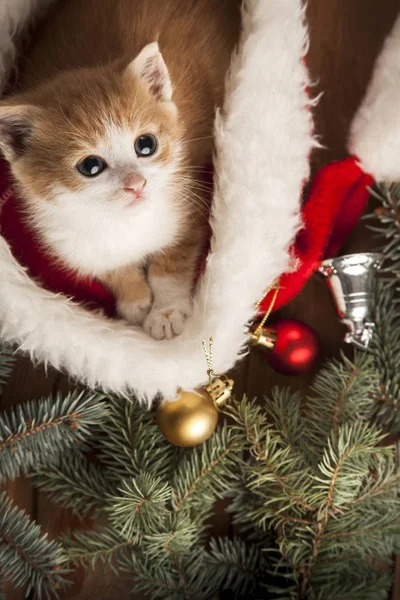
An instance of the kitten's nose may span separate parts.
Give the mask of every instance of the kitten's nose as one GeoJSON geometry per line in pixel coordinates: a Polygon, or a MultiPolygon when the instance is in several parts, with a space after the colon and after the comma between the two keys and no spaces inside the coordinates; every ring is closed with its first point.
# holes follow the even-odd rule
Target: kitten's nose
{"type": "Polygon", "coordinates": [[[132,192],[137,196],[135,197],[140,197],[143,191],[146,184],[146,179],[140,174],[135,173],[126,177],[124,181],[124,186],[123,188],[125,191],[132,192]]]}

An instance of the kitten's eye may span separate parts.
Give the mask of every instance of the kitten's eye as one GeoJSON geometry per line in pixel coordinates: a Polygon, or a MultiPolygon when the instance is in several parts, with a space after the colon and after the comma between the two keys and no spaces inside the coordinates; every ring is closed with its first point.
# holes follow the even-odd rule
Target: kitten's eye
{"type": "Polygon", "coordinates": [[[140,157],[148,157],[152,155],[156,152],[158,144],[157,142],[157,138],[151,134],[146,134],[137,138],[135,142],[135,148],[136,154],[140,157]]]}
{"type": "Polygon", "coordinates": [[[88,156],[77,164],[77,169],[83,176],[88,177],[95,177],[105,170],[107,166],[105,161],[101,157],[95,156],[88,156]]]}

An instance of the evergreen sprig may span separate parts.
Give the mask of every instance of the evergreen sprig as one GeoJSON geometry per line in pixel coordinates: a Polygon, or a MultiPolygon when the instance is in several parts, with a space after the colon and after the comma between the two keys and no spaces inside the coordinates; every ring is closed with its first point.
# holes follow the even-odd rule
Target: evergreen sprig
{"type": "Polygon", "coordinates": [[[37,468],[42,464],[48,464],[59,458],[60,453],[71,447],[81,444],[90,434],[91,427],[101,422],[105,415],[105,404],[97,394],[88,392],[71,392],[65,398],[59,394],[54,398],[49,398],[30,402],[11,408],[7,413],[3,413],[0,418],[0,483],[17,477],[22,473],[26,473],[33,467],[37,468]]]}
{"type": "Polygon", "coordinates": [[[369,354],[356,352],[353,362],[342,355],[341,360],[332,360],[323,367],[312,385],[313,396],[308,398],[307,407],[311,415],[307,421],[307,436],[301,438],[311,442],[310,450],[318,459],[325,447],[327,438],[333,432],[337,432],[340,426],[346,423],[352,423],[356,420],[368,422],[370,421],[376,407],[376,402],[374,396],[379,388],[380,375],[374,364],[373,359],[369,354]],[[323,410],[321,410],[321,401],[323,401],[323,410]]]}
{"type": "Polygon", "coordinates": [[[173,508],[177,511],[182,510],[189,511],[193,519],[202,520],[205,510],[207,513],[217,498],[221,498],[233,487],[238,475],[238,465],[241,459],[244,442],[225,424],[206,442],[201,446],[192,449],[184,454],[173,475],[171,484],[173,489],[172,500],[173,508]]]}
{"type": "Polygon", "coordinates": [[[133,478],[141,472],[152,473],[156,476],[167,476],[171,474],[174,462],[175,448],[166,442],[155,422],[154,414],[143,410],[135,400],[128,402],[123,399],[110,397],[108,403],[108,417],[100,426],[95,437],[98,450],[98,458],[106,468],[110,475],[117,480],[127,478],[130,474],[133,478]]]}
{"type": "Polygon", "coordinates": [[[60,455],[57,461],[52,464],[39,466],[32,475],[33,484],[42,491],[47,492],[50,498],[61,507],[71,509],[74,514],[80,517],[84,517],[93,510],[93,516],[98,516],[103,512],[106,499],[113,491],[112,483],[107,480],[98,462],[89,460],[87,456],[80,451],[73,449],[64,455],[60,455]]]}
{"type": "MultiPolygon", "coordinates": [[[[235,523],[243,524],[246,533],[251,527],[260,529],[259,535],[253,537],[257,542],[265,544],[275,565],[273,573],[289,582],[284,592],[268,582],[268,591],[297,599],[339,597],[344,589],[355,589],[359,595],[366,590],[362,578],[357,578],[353,571],[363,572],[373,558],[386,558],[390,565],[391,556],[399,546],[400,522],[398,516],[400,492],[400,479],[394,447],[377,446],[384,435],[366,419],[373,406],[371,392],[379,382],[373,369],[370,382],[367,375],[371,372],[371,358],[358,358],[357,363],[332,361],[316,378],[313,389],[321,394],[305,400],[294,394],[277,390],[266,404],[266,412],[246,399],[228,409],[235,421],[234,427],[246,433],[252,459],[243,462],[243,484],[245,488],[233,501],[231,511],[236,513],[235,523]],[[300,438],[283,417],[291,414],[294,423],[304,422],[300,438]],[[327,399],[326,425],[317,413],[317,406],[324,406],[327,399]],[[273,530],[276,545],[261,534],[267,529],[273,530]],[[337,381],[335,386],[327,386],[327,378],[337,381]],[[353,565],[352,571],[346,570],[350,560],[353,565]]],[[[389,581],[379,573],[372,573],[367,580],[371,583],[369,597],[380,597],[377,582],[389,581]]]]}
{"type": "Polygon", "coordinates": [[[374,402],[373,415],[374,420],[387,432],[400,433],[400,374],[398,366],[400,362],[400,325],[399,296],[397,288],[397,282],[383,282],[378,286],[375,303],[376,327],[370,349],[375,367],[379,373],[380,379],[379,385],[372,393],[372,398],[374,402]]]}
{"type": "Polygon", "coordinates": [[[400,275],[400,183],[395,183],[391,184],[379,184],[376,189],[371,190],[372,195],[379,200],[381,206],[376,209],[373,214],[369,214],[365,218],[373,222],[373,224],[369,225],[369,229],[375,233],[378,240],[380,240],[382,245],[382,251],[386,259],[384,270],[389,276],[394,275],[397,277],[400,275]]]}
{"type": "Polygon", "coordinates": [[[0,344],[0,393],[8,380],[14,365],[15,361],[14,353],[10,347],[4,346],[0,344]]]}
{"type": "Polygon", "coordinates": [[[141,473],[135,478],[122,481],[119,490],[120,494],[117,496],[111,496],[108,501],[109,505],[110,521],[123,537],[130,539],[136,534],[143,532],[154,532],[161,526],[168,513],[167,504],[171,497],[171,490],[170,486],[159,478],[154,476],[149,473],[141,473]]]}
{"type": "Polygon", "coordinates": [[[60,538],[63,548],[63,552],[66,560],[72,565],[79,565],[84,566],[90,570],[94,570],[98,564],[116,570],[119,564],[124,565],[123,559],[136,544],[140,538],[135,538],[131,540],[124,537],[114,528],[108,525],[104,525],[92,531],[74,531],[71,535],[67,535],[60,538]]]}
{"type": "Polygon", "coordinates": [[[398,367],[400,360],[400,313],[399,309],[400,295],[399,279],[400,275],[400,183],[389,185],[381,185],[371,192],[382,203],[374,212],[366,217],[372,223],[368,226],[375,234],[380,243],[385,259],[383,271],[384,279],[377,287],[375,298],[375,314],[376,328],[371,345],[375,366],[381,377],[380,385],[374,396],[376,403],[374,418],[385,430],[394,433],[400,433],[400,375],[398,367]]]}
{"type": "Polygon", "coordinates": [[[191,521],[188,515],[181,513],[169,513],[160,527],[152,533],[143,536],[142,549],[147,559],[151,564],[159,566],[167,562],[175,563],[178,558],[184,558],[189,555],[194,547],[199,548],[198,544],[200,539],[200,531],[197,525],[191,521]]]}
{"type": "Polygon", "coordinates": [[[25,513],[13,506],[3,491],[0,495],[0,568],[2,579],[11,581],[17,587],[27,586],[26,596],[34,589],[39,599],[44,598],[48,599],[59,597],[58,591],[68,582],[65,576],[68,572],[64,565],[64,556],[60,544],[53,541],[48,540],[46,535],[41,534],[39,526],[33,523],[25,513]]]}
{"type": "Polygon", "coordinates": [[[266,559],[266,555],[258,545],[247,543],[244,540],[237,538],[232,539],[220,537],[211,539],[209,549],[205,555],[205,566],[209,575],[209,582],[215,590],[234,590],[237,595],[245,598],[250,596],[256,590],[262,591],[262,585],[265,585],[265,577],[268,570],[268,563],[266,559]]]}

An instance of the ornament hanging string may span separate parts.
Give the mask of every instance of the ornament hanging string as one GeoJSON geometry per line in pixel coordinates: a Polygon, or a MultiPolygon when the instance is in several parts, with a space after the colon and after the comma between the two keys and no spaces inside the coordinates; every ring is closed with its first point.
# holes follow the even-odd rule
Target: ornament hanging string
{"type": "MultiPolygon", "coordinates": [[[[280,287],[280,279],[278,279],[268,288],[261,299],[257,302],[256,307],[258,309],[263,301],[271,290],[275,289],[275,291],[270,305],[263,318],[259,324],[255,332],[256,337],[260,335],[263,327],[267,321],[272,311],[275,304],[280,287]]],[[[210,336],[208,350],[205,339],[202,343],[203,348],[207,365],[207,373],[209,380],[209,385],[211,388],[216,377],[213,366],[213,338],[210,336]]]]}
{"type": "Polygon", "coordinates": [[[263,296],[256,305],[257,310],[267,296],[273,289],[275,290],[269,307],[254,333],[255,336],[260,336],[262,330],[268,319],[274,307],[280,288],[280,279],[278,279],[268,288],[263,296]]]}
{"type": "Polygon", "coordinates": [[[213,380],[215,377],[215,373],[213,369],[213,339],[214,338],[210,337],[209,342],[209,348],[207,351],[206,343],[203,339],[202,344],[206,360],[207,366],[207,374],[209,378],[209,382],[211,386],[213,380]]]}

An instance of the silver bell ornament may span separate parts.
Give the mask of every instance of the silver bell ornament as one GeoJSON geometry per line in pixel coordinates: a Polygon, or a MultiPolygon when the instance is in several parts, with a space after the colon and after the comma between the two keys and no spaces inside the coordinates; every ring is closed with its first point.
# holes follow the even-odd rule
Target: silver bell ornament
{"type": "Polygon", "coordinates": [[[381,268],[384,257],[379,253],[356,253],[322,261],[319,271],[325,278],[333,297],[340,320],[347,326],[348,330],[345,339],[346,343],[351,343],[363,350],[367,349],[372,338],[375,325],[372,316],[374,290],[377,272],[381,268]]]}

